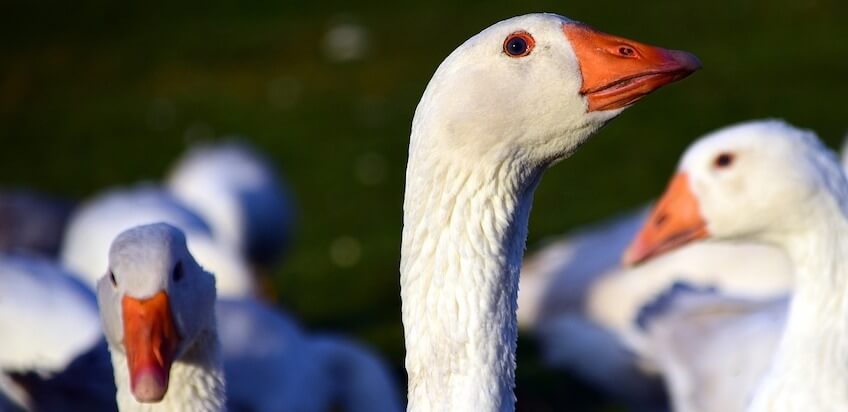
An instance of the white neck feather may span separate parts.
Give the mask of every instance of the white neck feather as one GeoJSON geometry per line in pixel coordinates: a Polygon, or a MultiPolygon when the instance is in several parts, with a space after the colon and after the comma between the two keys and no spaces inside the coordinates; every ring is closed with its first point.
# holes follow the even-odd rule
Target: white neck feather
{"type": "Polygon", "coordinates": [[[843,263],[848,253],[848,223],[840,211],[822,216],[810,225],[804,235],[785,239],[783,243],[795,266],[795,284],[787,322],[779,348],[769,372],[756,393],[750,411],[844,410],[848,405],[848,267],[843,263]]]}
{"type": "Polygon", "coordinates": [[[168,390],[163,400],[157,403],[138,403],[131,393],[129,375],[125,354],[110,347],[117,389],[117,400],[120,411],[146,411],[155,412],[178,411],[194,411],[213,412],[226,410],[225,382],[221,359],[221,351],[216,331],[202,331],[187,352],[174,362],[171,369],[168,390]]]}
{"type": "Polygon", "coordinates": [[[518,278],[525,242],[533,192],[544,168],[523,165],[510,154],[489,162],[435,154],[431,151],[411,151],[407,173],[401,267],[401,292],[407,354],[406,363],[409,381],[408,411],[448,410],[511,411],[514,407],[514,380],[517,327],[516,317],[518,278]]]}

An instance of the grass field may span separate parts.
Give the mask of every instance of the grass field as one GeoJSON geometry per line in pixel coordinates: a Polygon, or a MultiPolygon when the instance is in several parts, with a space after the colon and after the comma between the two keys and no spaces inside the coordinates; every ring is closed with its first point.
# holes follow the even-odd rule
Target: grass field
{"type": "MultiPolygon", "coordinates": [[[[296,198],[300,215],[295,240],[285,262],[274,273],[280,305],[298,316],[308,327],[352,332],[378,346],[401,372],[403,350],[399,306],[398,267],[404,168],[409,127],[417,100],[438,63],[462,41],[497,20],[532,11],[550,11],[590,23],[604,31],[667,47],[689,50],[701,57],[705,68],[688,80],[660,92],[626,112],[573,157],[548,173],[537,192],[530,228],[529,249],[573,227],[643,204],[661,191],[682,150],[700,134],[735,121],[775,116],[817,131],[833,147],[838,147],[848,126],[845,101],[848,96],[848,3],[832,0],[709,1],[582,1],[578,2],[395,2],[354,4],[342,1],[297,3],[252,2],[248,5],[151,3],[129,6],[111,3],[5,2],[0,8],[0,184],[9,187],[30,187],[80,200],[109,186],[162,178],[169,165],[191,142],[231,135],[243,136],[269,154],[280,168],[296,198]],[[364,55],[348,62],[329,59],[325,45],[328,30],[356,26],[367,38],[364,55]]],[[[539,371],[530,349],[523,349],[519,369],[519,401],[526,410],[559,410],[552,405],[586,405],[588,409],[606,406],[565,377],[539,371]]]]}

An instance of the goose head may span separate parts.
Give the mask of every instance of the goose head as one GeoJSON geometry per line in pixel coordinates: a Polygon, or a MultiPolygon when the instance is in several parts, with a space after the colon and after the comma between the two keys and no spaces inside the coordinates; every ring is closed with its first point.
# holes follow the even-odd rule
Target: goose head
{"type": "Polygon", "coordinates": [[[692,145],[682,157],[675,175],[623,257],[626,264],[635,264],[699,239],[744,239],[784,245],[788,238],[816,225],[824,212],[846,215],[841,199],[845,199],[845,179],[835,155],[824,147],[813,132],[796,128],[781,121],[768,120],[750,122],[728,127],[707,135],[692,145]]]}
{"type": "Polygon", "coordinates": [[[593,132],[640,99],[663,86],[687,76],[700,67],[698,59],[689,53],[663,49],[601,32],[581,23],[553,14],[530,14],[509,19],[491,26],[468,40],[447,57],[434,74],[415,113],[410,150],[456,157],[465,161],[493,155],[496,162],[507,156],[518,157],[540,165],[547,165],[568,155],[593,132]]]}
{"type": "Polygon", "coordinates": [[[122,354],[126,357],[131,392],[137,401],[145,403],[161,401],[167,392],[171,367],[193,344],[202,331],[214,329],[215,282],[213,276],[202,269],[188,251],[184,234],[179,229],[164,223],[157,223],[133,228],[123,232],[113,241],[109,253],[109,272],[98,281],[97,294],[104,331],[111,350],[122,354]]]}

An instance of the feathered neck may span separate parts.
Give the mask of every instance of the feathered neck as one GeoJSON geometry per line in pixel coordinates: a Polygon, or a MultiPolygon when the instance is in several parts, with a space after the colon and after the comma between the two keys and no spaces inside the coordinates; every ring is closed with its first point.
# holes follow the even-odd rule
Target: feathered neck
{"type": "Polygon", "coordinates": [[[409,380],[408,411],[448,410],[511,411],[514,407],[514,385],[517,326],[516,317],[518,278],[526,237],[533,192],[541,176],[543,168],[524,165],[516,154],[505,153],[497,159],[475,160],[411,148],[407,170],[401,266],[401,292],[407,354],[406,365],[409,380]]]}
{"type": "Polygon", "coordinates": [[[168,390],[163,400],[157,403],[138,403],[131,393],[127,361],[123,352],[110,348],[114,369],[119,410],[124,411],[154,411],[158,412],[175,411],[194,411],[213,412],[226,410],[225,382],[221,358],[221,350],[216,331],[212,329],[201,332],[187,352],[174,362],[171,369],[168,390]]]}
{"type": "Polygon", "coordinates": [[[848,224],[840,206],[833,204],[833,198],[817,202],[824,207],[809,212],[809,218],[804,222],[805,230],[780,241],[795,265],[795,282],[787,321],[779,347],[769,372],[756,393],[750,410],[757,411],[792,410],[830,410],[848,407],[848,265],[844,264],[848,251],[848,224]]]}

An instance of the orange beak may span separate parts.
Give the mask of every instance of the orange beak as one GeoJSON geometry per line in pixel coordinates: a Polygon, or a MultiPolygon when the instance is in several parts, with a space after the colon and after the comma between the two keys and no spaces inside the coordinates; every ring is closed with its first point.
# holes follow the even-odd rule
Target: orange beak
{"type": "Polygon", "coordinates": [[[586,25],[578,23],[564,23],[563,29],[578,59],[583,79],[581,93],[588,98],[588,112],[624,108],[663,86],[686,77],[701,67],[701,62],[693,55],[684,51],[668,50],[600,32],[586,25]]]}
{"type": "Polygon", "coordinates": [[[128,365],[132,394],[139,402],[148,403],[161,401],[167,392],[170,368],[175,357],[179,339],[172,317],[167,294],[163,291],[146,300],[139,300],[125,296],[122,300],[124,331],[124,343],[128,365]]]}
{"type": "Polygon", "coordinates": [[[696,240],[706,238],[709,234],[705,222],[700,213],[698,202],[690,188],[688,178],[685,173],[678,173],[672,180],[667,189],[653,210],[642,228],[624,254],[623,261],[627,266],[643,262],[651,258],[696,240]]]}

